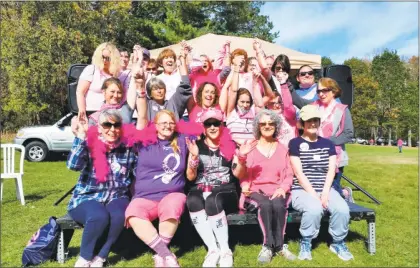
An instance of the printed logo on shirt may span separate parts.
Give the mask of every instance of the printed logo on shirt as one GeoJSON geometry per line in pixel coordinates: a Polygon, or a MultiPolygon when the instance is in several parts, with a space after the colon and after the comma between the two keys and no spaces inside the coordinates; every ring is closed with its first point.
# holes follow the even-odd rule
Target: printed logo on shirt
{"type": "Polygon", "coordinates": [[[301,151],[305,151],[309,150],[309,144],[304,142],[305,143],[301,143],[300,145],[300,149],[301,151]]]}
{"type": "Polygon", "coordinates": [[[321,156],[319,155],[313,155],[313,159],[317,161],[320,161],[321,160],[321,156]]]}
{"type": "Polygon", "coordinates": [[[153,179],[155,180],[156,179],[161,178],[162,182],[165,184],[169,184],[175,175],[177,174],[176,169],[179,167],[180,163],[180,158],[179,154],[171,153],[166,156],[162,163],[162,167],[164,171],[165,172],[159,175],[155,175],[153,179]],[[174,159],[175,157],[176,162],[174,167],[172,168],[168,166],[169,159],[173,157],[174,159]]]}

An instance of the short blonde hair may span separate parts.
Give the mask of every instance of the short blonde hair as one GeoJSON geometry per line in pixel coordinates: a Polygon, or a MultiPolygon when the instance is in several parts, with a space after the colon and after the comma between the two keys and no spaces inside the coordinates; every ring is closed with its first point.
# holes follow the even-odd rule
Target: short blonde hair
{"type": "Polygon", "coordinates": [[[120,54],[118,50],[115,45],[109,42],[105,42],[105,43],[100,44],[96,49],[92,57],[92,64],[102,70],[104,67],[104,65],[102,57],[102,51],[106,49],[110,51],[110,64],[109,71],[112,75],[113,77],[118,78],[118,77],[120,73],[121,66],[120,65],[120,54]]]}
{"type": "MultiPolygon", "coordinates": [[[[160,110],[156,115],[154,119],[154,123],[157,124],[158,119],[164,114],[165,114],[171,117],[171,118],[174,122],[176,125],[176,118],[173,112],[168,110],[160,110]]],[[[175,154],[179,154],[180,150],[180,149],[177,143],[178,134],[175,131],[171,141],[170,140],[170,144],[175,154]]]]}
{"type": "Polygon", "coordinates": [[[342,91],[335,79],[324,77],[318,81],[318,84],[326,87],[327,88],[331,89],[332,93],[334,94],[334,98],[338,98],[341,96],[342,92],[342,91]]]}

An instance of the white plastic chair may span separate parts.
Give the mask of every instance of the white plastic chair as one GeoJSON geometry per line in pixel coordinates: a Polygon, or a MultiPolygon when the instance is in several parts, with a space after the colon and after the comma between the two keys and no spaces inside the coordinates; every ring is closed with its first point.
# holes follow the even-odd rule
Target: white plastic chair
{"type": "Polygon", "coordinates": [[[16,179],[15,183],[16,185],[16,195],[18,200],[22,203],[20,204],[25,205],[23,190],[23,186],[22,177],[24,172],[23,167],[25,152],[25,147],[21,145],[15,144],[1,144],[1,148],[3,152],[3,169],[1,175],[1,187],[0,200],[2,200],[3,194],[3,179],[16,179]],[[16,172],[15,167],[15,159],[16,149],[21,151],[20,159],[20,163],[18,172],[16,172]]]}

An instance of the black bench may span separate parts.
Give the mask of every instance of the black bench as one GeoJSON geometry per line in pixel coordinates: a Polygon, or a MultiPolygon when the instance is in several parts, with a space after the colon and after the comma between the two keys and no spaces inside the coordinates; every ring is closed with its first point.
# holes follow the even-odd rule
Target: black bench
{"type": "MultiPolygon", "coordinates": [[[[367,251],[372,255],[376,253],[375,216],[375,211],[353,203],[348,203],[350,210],[351,221],[357,221],[366,220],[368,228],[367,247],[367,251]]],[[[57,251],[57,261],[60,263],[64,263],[67,257],[68,251],[67,249],[75,229],[80,229],[84,227],[78,224],[67,214],[63,217],[57,219],[57,222],[61,229],[57,251]]],[[[240,212],[236,214],[229,214],[227,217],[229,225],[235,225],[258,224],[257,215],[253,213],[240,212]]],[[[302,214],[289,208],[287,223],[300,223],[302,214]]],[[[323,221],[329,221],[329,216],[327,215],[323,217],[323,221]]]]}

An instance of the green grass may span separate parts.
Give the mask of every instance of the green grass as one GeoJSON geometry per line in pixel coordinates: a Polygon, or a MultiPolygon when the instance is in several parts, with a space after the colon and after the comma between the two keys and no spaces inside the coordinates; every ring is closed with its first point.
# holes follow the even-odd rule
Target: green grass
{"type": "MultiPolygon", "coordinates": [[[[354,261],[346,263],[340,260],[329,251],[325,240],[329,237],[324,228],[318,240],[319,244],[313,249],[313,261],[303,261],[288,262],[278,256],[274,258],[268,267],[289,266],[316,267],[335,266],[374,266],[378,267],[391,266],[419,266],[418,205],[418,148],[405,148],[401,155],[396,147],[349,145],[350,165],[345,170],[345,174],[368,191],[383,203],[379,207],[360,192],[353,192],[357,203],[376,210],[376,255],[369,255],[366,250],[364,240],[367,234],[367,226],[365,221],[351,223],[348,246],[355,257],[354,261]]],[[[75,184],[78,174],[66,169],[64,160],[50,162],[38,163],[25,162],[24,189],[27,205],[22,207],[16,199],[14,182],[10,180],[5,181],[1,215],[1,267],[20,267],[23,249],[34,232],[47,221],[50,216],[61,216],[65,214],[68,198],[55,208],[52,204],[75,184]]],[[[260,249],[260,229],[256,226],[231,226],[231,239],[239,241],[234,250],[234,266],[258,266],[256,259],[260,249]],[[252,244],[247,243],[253,240],[252,237],[257,237],[252,244]]],[[[147,252],[127,261],[112,252],[110,258],[110,266],[123,267],[153,266],[151,251],[147,252]]],[[[200,242],[197,247],[184,253],[179,259],[181,266],[200,266],[206,253],[204,248],[200,242]]],[[[62,267],[73,266],[79,249],[82,232],[77,229],[70,244],[72,256],[62,267]]],[[[297,253],[298,247],[296,231],[297,226],[290,226],[292,236],[288,246],[292,252],[297,253]]],[[[195,230],[184,230],[184,237],[177,237],[184,243],[195,236],[195,230]]],[[[57,262],[47,262],[43,267],[60,267],[57,262]]],[[[141,243],[127,243],[126,247],[140,247],[141,243]]],[[[172,247],[174,252],[178,247],[172,247]]]]}

